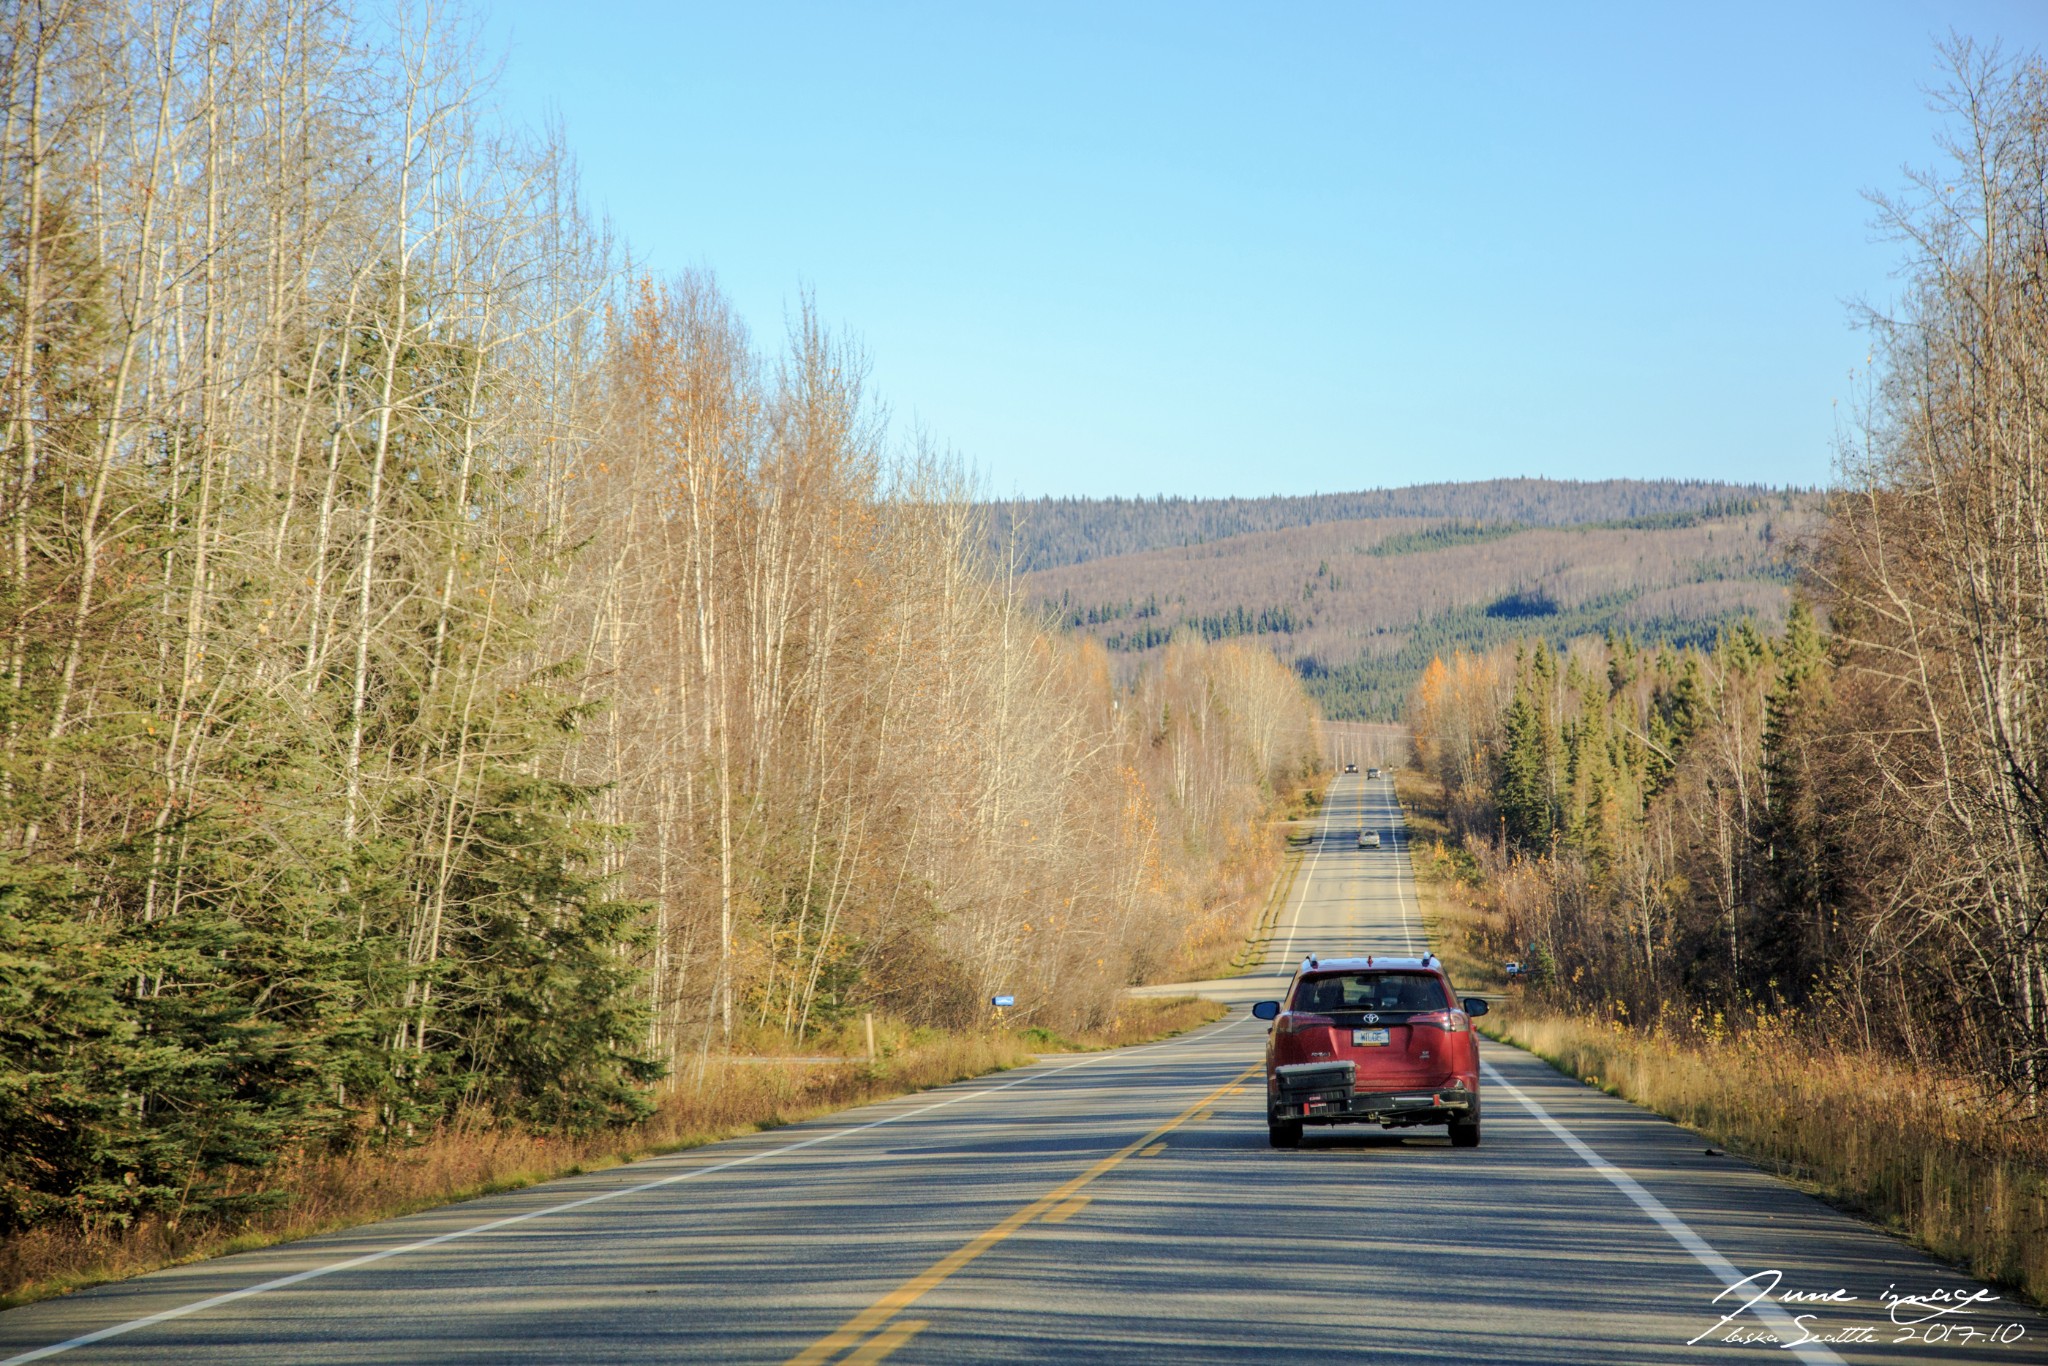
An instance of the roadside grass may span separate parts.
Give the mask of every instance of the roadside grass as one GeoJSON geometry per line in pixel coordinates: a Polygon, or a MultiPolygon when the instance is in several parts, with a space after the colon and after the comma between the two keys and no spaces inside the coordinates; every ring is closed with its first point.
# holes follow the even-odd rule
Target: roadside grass
{"type": "Polygon", "coordinates": [[[1565,1009],[1506,979],[1488,952],[1487,914],[1461,893],[1467,869],[1449,849],[1439,807],[1427,785],[1404,774],[1402,792],[1425,927],[1456,983],[1501,995],[1489,1015],[1475,1024],[1485,1035],[1532,1052],[1569,1076],[1667,1117],[1845,1212],[1857,1215],[1978,1277],[2048,1306],[2048,1125],[2000,1113],[1968,1079],[1818,1040],[1793,1016],[1762,1017],[1738,1029],[1719,1021],[1645,1026],[1565,1009]]]}
{"type": "Polygon", "coordinates": [[[1302,782],[1282,799],[1279,819],[1286,822],[1314,821],[1319,817],[1329,783],[1334,780],[1334,774],[1323,774],[1302,782]]]}
{"type": "Polygon", "coordinates": [[[1288,846],[1258,918],[1238,950],[1224,966],[1213,973],[1216,978],[1238,977],[1254,971],[1262,965],[1302,864],[1308,839],[1304,836],[1299,842],[1291,832],[1287,836],[1288,846]]]}
{"type": "Polygon", "coordinates": [[[1024,1028],[1016,1037],[1040,1054],[1090,1052],[1130,1046],[1171,1037],[1222,1019],[1229,1009],[1221,1002],[1190,996],[1171,997],[1126,997],[1120,1000],[1110,1020],[1101,1027],[1064,1035],[1043,1027],[1024,1028]]]}
{"type": "Polygon", "coordinates": [[[1119,1047],[1171,1036],[1225,1014],[1219,1003],[1181,997],[1123,1000],[1106,1027],[1065,1037],[1030,1029],[955,1034],[912,1028],[894,1020],[875,1020],[877,1058],[865,1058],[865,1027],[858,1018],[824,1037],[814,1036],[799,1058],[766,1038],[742,1040],[762,1049],[743,1058],[713,1057],[686,1069],[659,1093],[655,1113],[636,1126],[578,1137],[535,1135],[487,1125],[453,1125],[403,1150],[361,1150],[340,1155],[303,1154],[261,1175],[263,1187],[290,1195],[289,1202],[233,1226],[187,1219],[180,1227],[149,1218],[122,1229],[35,1228],[0,1241],[0,1310],[172,1266],[295,1240],[769,1129],[1027,1064],[1040,1053],[1119,1047]],[[831,1052],[845,1055],[822,1063],[811,1058],[831,1052]]]}

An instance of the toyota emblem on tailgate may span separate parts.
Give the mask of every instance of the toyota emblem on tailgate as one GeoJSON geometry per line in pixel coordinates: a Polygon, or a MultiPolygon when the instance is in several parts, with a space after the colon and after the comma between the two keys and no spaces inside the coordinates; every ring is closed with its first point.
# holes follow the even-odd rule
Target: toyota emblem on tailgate
{"type": "Polygon", "coordinates": [[[1370,1024],[1377,1024],[1380,1019],[1379,1014],[1372,1012],[1367,1012],[1362,1017],[1364,1022],[1370,1024]]]}

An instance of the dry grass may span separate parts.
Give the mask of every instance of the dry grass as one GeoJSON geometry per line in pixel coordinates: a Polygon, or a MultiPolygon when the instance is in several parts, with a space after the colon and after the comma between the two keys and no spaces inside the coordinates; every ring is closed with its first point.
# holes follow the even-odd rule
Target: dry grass
{"type": "Polygon", "coordinates": [[[1291,832],[1287,836],[1289,845],[1260,912],[1243,941],[1232,956],[1207,974],[1208,978],[1226,978],[1240,976],[1258,969],[1264,962],[1303,861],[1306,837],[1298,842],[1291,832]]]}
{"type": "MultiPolygon", "coordinates": [[[[1039,1052],[1121,1046],[1169,1036],[1219,1017],[1224,1008],[1212,1002],[1173,998],[1125,1001],[1105,1028],[1062,1039],[1036,1030],[943,1035],[876,1020],[879,1060],[851,1057],[831,1062],[709,1060],[701,1074],[684,1074],[661,1096],[656,1114],[634,1128],[578,1138],[536,1136],[488,1126],[453,1127],[405,1151],[364,1151],[336,1157],[305,1156],[270,1174],[271,1185],[291,1193],[290,1204],[233,1227],[144,1221],[127,1229],[89,1235],[72,1228],[38,1228],[0,1243],[0,1309],[173,1265],[305,1237],[774,1127],[1028,1063],[1039,1052]]],[[[809,1051],[852,1050],[858,1024],[809,1051]]]]}
{"type": "Polygon", "coordinates": [[[1676,1120],[1835,1204],[1869,1218],[1987,1281],[2019,1289],[2037,1304],[2048,1303],[2048,1131],[1998,1116],[1969,1082],[1878,1057],[1815,1047],[1766,1026],[1723,1037],[1687,1040],[1520,1005],[1490,1023],[1487,1032],[1541,1056],[1561,1070],[1676,1120]]]}
{"type": "Polygon", "coordinates": [[[1045,1041],[1041,1052],[1091,1051],[1128,1046],[1170,1037],[1219,1020],[1229,1012],[1226,1006],[1216,1001],[1189,996],[1149,998],[1127,996],[1120,1001],[1111,1019],[1102,1027],[1062,1036],[1043,1030],[1026,1031],[1022,1038],[1045,1041]]]}

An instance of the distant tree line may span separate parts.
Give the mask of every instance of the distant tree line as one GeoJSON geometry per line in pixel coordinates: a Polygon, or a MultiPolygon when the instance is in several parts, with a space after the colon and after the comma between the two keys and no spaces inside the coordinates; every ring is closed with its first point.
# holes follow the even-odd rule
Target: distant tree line
{"type": "Polygon", "coordinates": [[[1162,548],[1204,544],[1251,533],[1375,518],[1424,518],[1458,523],[1533,526],[1595,525],[1656,527],[1690,525],[1686,518],[1711,518],[1771,506],[1792,507],[1802,492],[1697,480],[1562,481],[1539,479],[1502,479],[1293,497],[1193,499],[1175,497],[1086,499],[1054,498],[988,504],[991,546],[1027,572],[1162,548]]]}
{"type": "Polygon", "coordinates": [[[1696,508],[1674,510],[1605,521],[1587,522],[1587,529],[1644,530],[1667,530],[1696,526],[1706,521],[1730,517],[1741,517],[1765,511],[1774,506],[1785,506],[1786,497],[1781,493],[1777,498],[1768,500],[1754,497],[1718,500],[1696,508]]]}
{"type": "MultiPolygon", "coordinates": [[[[1445,522],[1416,531],[1398,533],[1381,538],[1370,546],[1370,554],[1379,557],[1430,552],[1456,546],[1507,538],[1530,529],[1530,524],[1515,522],[1459,521],[1445,522]]],[[[1587,530],[1672,530],[1697,526],[1707,521],[1746,516],[1764,510],[1769,504],[1758,498],[1718,499],[1698,507],[1618,519],[1592,520],[1572,524],[1587,530]]]]}
{"type": "Polygon", "coordinates": [[[1453,521],[1442,523],[1413,532],[1398,533],[1384,537],[1370,546],[1370,554],[1380,557],[1426,552],[1512,536],[1526,529],[1525,524],[1514,522],[1453,521]]]}
{"type": "Polygon", "coordinates": [[[1057,624],[1066,629],[1101,625],[1126,619],[1141,620],[1160,616],[1162,606],[1156,594],[1149,594],[1142,602],[1129,599],[1117,602],[1078,604],[1071,601],[1071,595],[1065,595],[1057,602],[1047,602],[1047,606],[1053,610],[1057,624]]]}

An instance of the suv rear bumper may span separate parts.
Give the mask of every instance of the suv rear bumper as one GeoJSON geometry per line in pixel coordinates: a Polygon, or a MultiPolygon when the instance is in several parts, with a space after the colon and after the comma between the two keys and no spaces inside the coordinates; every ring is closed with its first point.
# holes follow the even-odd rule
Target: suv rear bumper
{"type": "Polygon", "coordinates": [[[1316,1078],[1316,1086],[1284,1084],[1269,1100],[1269,1120],[1322,1124],[1376,1122],[1389,1127],[1419,1124],[1444,1124],[1465,1118],[1479,1107],[1477,1093],[1460,1086],[1387,1092],[1360,1092],[1334,1076],[1316,1078]]]}

